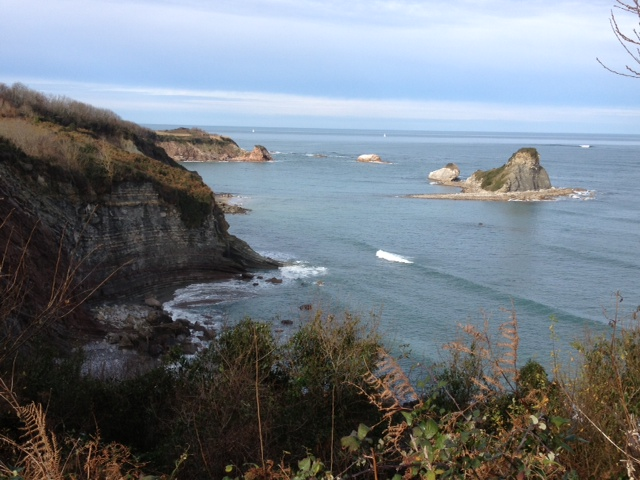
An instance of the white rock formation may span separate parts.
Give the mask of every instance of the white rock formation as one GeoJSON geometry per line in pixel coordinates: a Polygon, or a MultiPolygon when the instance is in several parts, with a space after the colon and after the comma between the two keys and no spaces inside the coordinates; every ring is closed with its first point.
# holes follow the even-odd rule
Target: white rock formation
{"type": "Polygon", "coordinates": [[[357,160],[358,162],[373,163],[384,163],[379,155],[375,154],[364,154],[359,156],[357,160]]]}
{"type": "Polygon", "coordinates": [[[430,172],[428,178],[433,181],[440,182],[450,182],[455,180],[459,178],[460,173],[460,169],[457,165],[453,163],[449,163],[444,167],[435,171],[430,172]]]}

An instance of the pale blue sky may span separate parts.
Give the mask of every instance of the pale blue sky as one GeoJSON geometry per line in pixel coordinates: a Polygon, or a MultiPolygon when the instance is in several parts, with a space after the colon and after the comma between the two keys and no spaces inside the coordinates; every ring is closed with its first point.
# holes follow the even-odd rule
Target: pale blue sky
{"type": "MultiPolygon", "coordinates": [[[[66,96],[110,109],[126,119],[145,124],[270,126],[398,129],[640,133],[640,81],[607,73],[596,61],[596,57],[621,70],[629,60],[610,29],[609,14],[616,0],[349,0],[0,0],[0,83],[20,82],[43,92],[66,96]]],[[[638,27],[638,19],[619,13],[620,22],[630,30],[638,27]]]]}

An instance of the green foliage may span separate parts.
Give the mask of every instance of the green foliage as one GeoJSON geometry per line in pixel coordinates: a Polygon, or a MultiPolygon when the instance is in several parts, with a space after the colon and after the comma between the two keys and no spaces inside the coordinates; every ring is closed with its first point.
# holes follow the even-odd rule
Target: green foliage
{"type": "Polygon", "coordinates": [[[435,374],[439,382],[435,385],[435,394],[434,401],[441,407],[449,411],[456,410],[463,410],[469,406],[472,402],[480,393],[480,388],[476,379],[482,378],[482,362],[480,357],[476,353],[476,348],[473,342],[470,346],[470,352],[465,353],[455,350],[452,353],[450,359],[442,364],[435,366],[441,370],[435,374]]]}
{"type": "Polygon", "coordinates": [[[302,327],[292,338],[288,352],[291,365],[293,366],[293,381],[300,387],[300,391],[316,390],[325,392],[334,387],[360,378],[374,365],[380,345],[380,340],[376,330],[371,331],[369,326],[363,324],[358,317],[345,313],[343,318],[332,315],[324,316],[318,311],[313,320],[302,327]]]}
{"type": "Polygon", "coordinates": [[[493,191],[497,191],[501,189],[504,185],[505,179],[503,174],[507,165],[503,165],[503,166],[493,169],[486,171],[481,171],[479,170],[474,173],[474,177],[480,182],[481,186],[484,190],[493,191]]]}
{"type": "MultiPolygon", "coordinates": [[[[363,375],[369,365],[373,365],[379,346],[376,330],[351,314],[341,317],[318,314],[286,343],[278,344],[273,337],[271,325],[246,319],[223,331],[212,345],[189,362],[182,362],[177,371],[177,395],[166,435],[178,449],[188,445],[198,445],[199,450],[184,469],[186,473],[196,476],[200,472],[207,472],[214,477],[222,477],[224,467],[230,463],[241,467],[262,458],[279,458],[286,450],[294,462],[307,459],[310,451],[319,458],[326,458],[335,449],[333,443],[350,430],[352,421],[376,419],[376,410],[359,393],[364,384],[363,375]]],[[[255,473],[269,468],[263,464],[248,468],[255,473]]],[[[312,462],[306,472],[313,472],[320,463],[312,462]]],[[[305,471],[304,461],[300,468],[305,471]]]]}
{"type": "Polygon", "coordinates": [[[522,394],[526,394],[533,391],[542,390],[549,388],[550,383],[546,372],[543,366],[539,363],[530,359],[519,371],[518,384],[522,394]]]}
{"type": "Polygon", "coordinates": [[[213,202],[211,196],[209,196],[203,200],[186,191],[180,190],[177,193],[177,205],[181,213],[181,217],[184,223],[187,227],[194,228],[201,226],[205,218],[211,214],[213,202]]]}
{"type": "Polygon", "coordinates": [[[38,347],[38,354],[25,355],[17,364],[19,374],[13,379],[26,399],[47,405],[49,420],[54,424],[64,425],[67,431],[83,432],[88,435],[99,433],[104,440],[124,443],[139,451],[150,451],[158,447],[158,421],[168,407],[175,387],[175,381],[171,372],[160,367],[132,379],[120,380],[101,380],[82,374],[83,355],[80,350],[67,357],[43,344],[38,347]]]}
{"type": "Polygon", "coordinates": [[[640,439],[638,417],[640,413],[640,325],[638,321],[640,306],[624,316],[621,307],[622,297],[616,293],[614,316],[608,319],[611,329],[610,335],[587,339],[575,344],[582,357],[582,367],[575,379],[564,380],[563,385],[569,400],[568,411],[574,418],[574,427],[579,436],[590,441],[578,445],[572,460],[580,471],[602,478],[619,478],[634,470],[640,470],[640,439]]]}
{"type": "MultiPolygon", "coordinates": [[[[490,337],[488,328],[463,327],[467,339],[449,344],[450,358],[434,369],[430,388],[414,405],[390,400],[392,376],[380,373],[389,355],[382,352],[377,328],[353,315],[316,315],[285,343],[275,341],[271,325],[246,319],[222,331],[209,347],[191,359],[173,357],[171,363],[131,379],[104,381],[83,374],[81,352],[68,356],[40,345],[3,366],[1,380],[10,377],[22,404],[46,405],[47,424],[54,438],[64,439],[61,452],[72,460],[64,465],[69,478],[80,478],[92,458],[100,475],[117,467],[121,478],[147,478],[140,473],[143,461],[147,471],[173,471],[167,478],[204,478],[292,480],[348,478],[377,479],[539,478],[544,479],[598,478],[633,478],[632,471],[639,464],[638,429],[640,378],[640,331],[637,324],[640,308],[629,314],[630,325],[623,325],[616,309],[610,336],[587,340],[577,345],[585,360],[577,378],[550,380],[542,364],[531,360],[516,369],[518,338],[515,311],[499,329],[502,342],[490,337]]],[[[6,440],[0,452],[0,479],[31,479],[15,450],[5,445],[18,445],[25,433],[4,403],[0,409],[0,439],[6,440]]],[[[0,397],[11,404],[13,398],[0,383],[0,397]]]]}

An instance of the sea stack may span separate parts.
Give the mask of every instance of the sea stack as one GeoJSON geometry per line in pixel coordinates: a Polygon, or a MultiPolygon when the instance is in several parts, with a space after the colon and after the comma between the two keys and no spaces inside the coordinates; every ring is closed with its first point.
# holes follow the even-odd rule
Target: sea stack
{"type": "Polygon", "coordinates": [[[466,182],[470,185],[473,185],[487,191],[496,192],[520,192],[544,190],[552,188],[550,180],[546,171],[540,164],[540,156],[538,152],[535,148],[522,148],[513,154],[506,164],[498,168],[486,171],[477,170],[466,182]]]}

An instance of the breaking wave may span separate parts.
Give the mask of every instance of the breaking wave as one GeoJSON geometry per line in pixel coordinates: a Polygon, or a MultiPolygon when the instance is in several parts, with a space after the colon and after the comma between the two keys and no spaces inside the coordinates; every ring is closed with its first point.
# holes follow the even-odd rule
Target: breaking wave
{"type": "Polygon", "coordinates": [[[413,264],[413,262],[409,260],[405,257],[392,253],[381,250],[376,251],[376,257],[389,261],[393,262],[409,264],[413,264]]]}
{"type": "Polygon", "coordinates": [[[282,277],[286,279],[300,279],[324,275],[328,272],[326,267],[311,266],[301,262],[297,262],[293,264],[284,266],[279,268],[282,277]]]}

